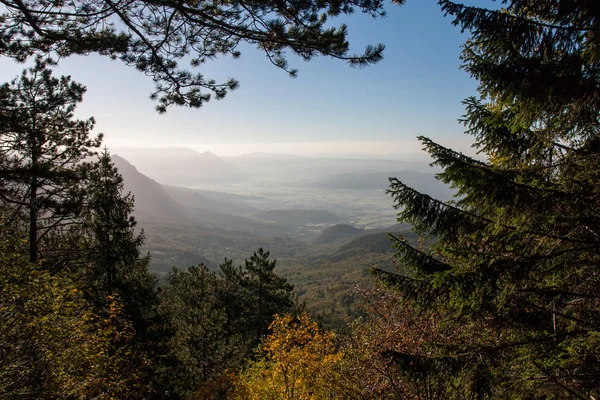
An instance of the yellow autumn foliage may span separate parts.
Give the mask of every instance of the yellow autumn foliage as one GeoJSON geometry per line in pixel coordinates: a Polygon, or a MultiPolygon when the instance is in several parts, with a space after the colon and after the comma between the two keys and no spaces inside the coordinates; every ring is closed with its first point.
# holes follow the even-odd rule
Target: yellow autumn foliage
{"type": "Polygon", "coordinates": [[[131,383],[131,378],[124,379],[116,373],[120,365],[120,351],[114,347],[117,342],[128,341],[132,331],[121,319],[121,304],[117,298],[109,298],[109,308],[106,315],[100,316],[94,313],[82,294],[65,274],[52,274],[27,261],[26,257],[9,243],[0,240],[0,398],[33,398],[82,399],[100,396],[104,399],[123,398],[131,383]]]}
{"type": "Polygon", "coordinates": [[[344,354],[336,347],[334,332],[322,332],[306,313],[294,318],[288,314],[281,316],[276,315],[270,327],[272,332],[261,345],[259,358],[248,366],[241,374],[237,382],[235,395],[237,399],[276,400],[274,399],[291,400],[326,399],[343,398],[338,394],[339,366],[344,354]]]}

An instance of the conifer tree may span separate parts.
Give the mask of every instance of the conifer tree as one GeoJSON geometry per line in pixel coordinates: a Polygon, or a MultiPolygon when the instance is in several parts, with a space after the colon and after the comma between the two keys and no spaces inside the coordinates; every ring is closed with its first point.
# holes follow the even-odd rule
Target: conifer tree
{"type": "Polygon", "coordinates": [[[74,120],[75,107],[82,99],[86,87],[71,81],[69,76],[54,77],[49,67],[49,61],[37,59],[34,66],[23,71],[21,77],[0,87],[0,198],[7,218],[4,222],[12,224],[16,222],[28,232],[29,242],[29,258],[31,262],[52,257],[63,257],[66,253],[54,239],[61,236],[68,227],[75,223],[83,207],[85,195],[85,180],[91,166],[85,159],[95,154],[94,148],[99,147],[102,136],[91,137],[90,133],[94,126],[93,118],[86,120],[74,120]]]}
{"type": "Polygon", "coordinates": [[[273,319],[274,315],[278,313],[293,312],[297,305],[293,292],[293,285],[289,284],[286,279],[277,275],[274,271],[276,260],[269,260],[270,253],[259,247],[250,258],[245,260],[244,267],[234,267],[229,259],[221,267],[221,271],[224,277],[224,287],[231,290],[221,292],[225,304],[229,304],[228,311],[230,320],[235,322],[238,332],[242,332],[242,337],[250,350],[260,343],[262,337],[268,333],[268,328],[273,319]]]}
{"type": "Polygon", "coordinates": [[[245,260],[246,280],[246,287],[250,295],[251,323],[256,329],[256,343],[258,343],[263,335],[268,334],[268,328],[276,313],[290,312],[295,304],[295,300],[292,293],[293,285],[289,284],[286,279],[275,274],[276,260],[269,260],[270,253],[260,248],[249,258],[245,260]]]}
{"type": "Polygon", "coordinates": [[[598,398],[600,385],[600,176],[600,95],[600,9],[596,1],[509,0],[502,9],[487,9],[439,0],[443,11],[454,18],[454,24],[471,33],[462,53],[464,69],[480,82],[480,97],[467,99],[464,123],[485,160],[469,157],[421,137],[425,149],[444,171],[437,177],[457,189],[457,200],[444,203],[419,192],[392,178],[390,191],[399,210],[399,220],[412,223],[418,232],[437,237],[436,244],[417,249],[401,238],[397,238],[398,253],[407,272],[399,275],[377,274],[400,291],[404,299],[423,309],[442,310],[447,317],[439,326],[469,327],[452,344],[444,346],[441,357],[453,360],[455,389],[447,397],[532,398],[598,398]]]}
{"type": "Polygon", "coordinates": [[[184,59],[194,68],[219,56],[241,57],[240,45],[246,43],[257,46],[272,64],[295,76],[297,72],[287,64],[286,50],[306,60],[322,55],[344,60],[353,65],[363,66],[382,60],[383,45],[367,46],[363,54],[350,54],[346,25],[330,26],[329,18],[360,11],[373,17],[385,15],[382,0],[303,1],[285,2],[270,0],[258,2],[244,0],[233,2],[212,1],[136,0],[112,0],[92,1],[78,0],[67,2],[27,0],[4,0],[0,17],[0,55],[23,62],[33,54],[55,54],[62,57],[70,55],[96,53],[116,59],[152,77],[157,87],[151,98],[158,100],[158,112],[164,112],[169,105],[185,105],[198,108],[212,97],[219,99],[238,86],[237,80],[231,79],[219,83],[189,69],[181,68],[178,62],[184,59]]]}
{"type": "Polygon", "coordinates": [[[144,234],[136,232],[136,220],[132,215],[134,208],[134,197],[129,193],[123,194],[124,184],[122,176],[112,162],[108,150],[104,149],[90,171],[88,182],[85,215],[85,222],[82,226],[82,240],[81,245],[88,254],[88,269],[85,281],[92,296],[96,302],[103,304],[108,296],[118,295],[124,304],[126,312],[133,322],[136,329],[146,329],[146,320],[157,302],[156,279],[148,270],[149,255],[142,256],[140,249],[144,242],[144,234]]]}
{"type": "Polygon", "coordinates": [[[217,276],[202,265],[195,267],[191,267],[186,271],[174,269],[166,276],[166,283],[160,295],[160,313],[165,321],[169,336],[166,346],[167,354],[164,360],[163,374],[167,375],[164,379],[169,382],[175,395],[183,398],[189,396],[223,372],[230,364],[228,348],[233,344],[233,338],[227,336],[224,328],[226,315],[223,307],[219,302],[216,293],[218,285],[217,276]]]}

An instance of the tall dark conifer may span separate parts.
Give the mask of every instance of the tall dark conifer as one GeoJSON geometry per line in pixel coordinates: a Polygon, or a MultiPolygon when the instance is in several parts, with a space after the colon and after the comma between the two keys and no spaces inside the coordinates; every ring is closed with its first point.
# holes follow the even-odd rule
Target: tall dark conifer
{"type": "Polygon", "coordinates": [[[438,178],[458,189],[456,201],[443,203],[392,179],[391,192],[399,210],[399,220],[412,223],[420,233],[434,235],[438,242],[427,248],[415,248],[398,237],[399,256],[408,272],[402,275],[378,274],[401,292],[404,298],[422,308],[441,311],[439,326],[460,325],[462,334],[452,344],[431,352],[454,369],[452,390],[447,397],[534,398],[598,398],[600,385],[600,82],[600,4],[596,1],[520,0],[504,1],[502,10],[469,7],[446,0],[439,1],[444,12],[454,18],[454,23],[471,33],[462,53],[465,70],[478,80],[480,97],[467,99],[464,122],[485,160],[468,157],[421,137],[425,149],[444,170],[438,178]]]}
{"type": "Polygon", "coordinates": [[[28,232],[30,261],[67,256],[69,249],[62,249],[60,244],[55,241],[80,215],[85,199],[85,181],[91,165],[84,160],[95,153],[94,149],[100,145],[101,135],[90,137],[94,124],[93,118],[86,120],[75,120],[74,115],[75,107],[82,99],[86,88],[64,76],[57,78],[53,76],[47,62],[37,59],[34,66],[23,71],[22,76],[0,87],[0,199],[6,219],[6,223],[22,227],[28,232]]]}
{"type": "Polygon", "coordinates": [[[268,334],[268,327],[277,313],[291,312],[296,303],[293,293],[293,287],[286,279],[275,274],[276,260],[269,260],[270,252],[260,248],[249,258],[245,260],[245,268],[246,272],[245,281],[245,287],[249,295],[250,323],[255,329],[256,336],[255,343],[258,344],[263,335],[268,334]]]}
{"type": "Polygon", "coordinates": [[[141,255],[140,248],[144,242],[144,234],[136,232],[136,221],[132,215],[134,207],[134,197],[129,193],[123,193],[124,187],[123,178],[112,162],[108,150],[104,150],[90,172],[87,189],[88,193],[82,235],[83,240],[81,245],[88,256],[86,279],[86,285],[96,301],[102,303],[106,301],[107,296],[118,295],[124,303],[126,312],[138,329],[146,329],[145,324],[156,302],[156,278],[148,271],[149,255],[141,255]]]}
{"type": "Polygon", "coordinates": [[[277,275],[274,271],[277,261],[269,259],[270,253],[259,247],[250,258],[245,260],[244,266],[235,267],[230,260],[226,260],[221,266],[221,272],[224,278],[223,287],[221,294],[223,301],[227,306],[230,321],[235,323],[237,332],[240,332],[244,341],[250,350],[258,345],[262,337],[268,333],[268,328],[273,319],[274,314],[294,311],[297,306],[297,300],[293,293],[293,286],[284,278],[277,275]]]}
{"type": "Polygon", "coordinates": [[[231,352],[234,342],[224,329],[226,317],[224,308],[216,294],[219,284],[217,276],[202,265],[183,271],[175,268],[166,276],[166,283],[161,293],[159,312],[163,316],[168,332],[168,339],[166,344],[167,354],[162,361],[165,365],[162,370],[174,393],[183,398],[191,395],[205,385],[218,378],[226,368],[236,366],[228,356],[231,352]]]}

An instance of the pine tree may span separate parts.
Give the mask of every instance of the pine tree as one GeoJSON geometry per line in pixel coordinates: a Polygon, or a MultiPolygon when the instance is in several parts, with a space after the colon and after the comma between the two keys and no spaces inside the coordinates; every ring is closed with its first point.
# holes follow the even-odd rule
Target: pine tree
{"type": "Polygon", "coordinates": [[[167,375],[164,379],[172,385],[175,394],[184,398],[192,394],[206,384],[218,377],[230,364],[230,360],[226,357],[231,343],[224,330],[226,314],[216,294],[218,283],[218,277],[203,265],[195,267],[191,267],[186,271],[174,269],[168,274],[160,298],[160,313],[166,322],[169,335],[167,346],[167,354],[163,362],[166,363],[163,373],[167,375]]]}
{"type": "Polygon", "coordinates": [[[67,256],[68,249],[61,249],[59,243],[54,242],[56,237],[60,237],[69,226],[77,223],[85,198],[85,181],[90,165],[85,159],[95,154],[94,148],[100,145],[102,134],[91,138],[90,133],[94,126],[93,118],[86,120],[74,120],[75,107],[82,99],[86,87],[71,81],[69,77],[54,78],[47,62],[37,58],[34,66],[23,71],[21,77],[0,87],[0,198],[6,218],[5,222],[14,226],[15,222],[28,232],[29,242],[29,258],[31,262],[52,257],[58,258],[67,256]]]}
{"type": "Polygon", "coordinates": [[[250,258],[245,260],[245,266],[246,274],[245,285],[250,295],[250,300],[249,305],[251,309],[251,315],[250,324],[254,326],[256,331],[256,343],[258,343],[262,337],[268,333],[268,327],[277,313],[291,312],[295,304],[295,299],[293,295],[293,285],[289,284],[286,279],[275,274],[276,260],[269,260],[270,252],[259,248],[250,258]]]}
{"type": "Polygon", "coordinates": [[[241,334],[244,341],[247,345],[248,349],[252,349],[258,345],[262,337],[268,333],[268,328],[275,314],[280,313],[293,312],[297,307],[296,299],[293,293],[293,285],[289,284],[286,279],[275,274],[276,260],[269,260],[270,253],[259,247],[250,258],[246,259],[243,267],[235,267],[230,260],[226,260],[221,266],[221,271],[225,281],[221,293],[222,300],[227,307],[230,322],[234,324],[233,329],[241,334]]]}
{"type": "Polygon", "coordinates": [[[148,318],[157,302],[156,293],[157,282],[155,276],[148,271],[149,255],[142,256],[140,249],[144,242],[144,232],[136,233],[136,220],[132,215],[134,208],[134,198],[130,193],[124,194],[124,180],[112,162],[108,150],[104,149],[90,171],[88,182],[85,215],[85,222],[82,226],[81,238],[83,239],[80,245],[88,255],[88,268],[85,279],[89,291],[96,302],[103,304],[108,296],[118,295],[124,304],[126,313],[132,320],[136,329],[147,329],[148,318]]]}
{"type": "Polygon", "coordinates": [[[115,0],[90,1],[78,0],[67,2],[6,0],[0,15],[0,55],[23,61],[33,54],[48,54],[62,56],[96,53],[116,59],[152,77],[157,87],[151,98],[158,100],[158,112],[164,112],[169,105],[201,106],[212,97],[220,100],[229,91],[237,88],[238,84],[233,78],[221,83],[179,66],[178,62],[187,58],[192,69],[219,56],[240,57],[240,44],[247,43],[257,46],[272,64],[295,76],[297,71],[288,66],[286,50],[306,60],[322,55],[347,61],[351,65],[364,66],[381,60],[384,45],[367,46],[363,54],[350,54],[346,24],[331,28],[329,18],[360,11],[373,17],[385,15],[382,0],[304,1],[284,2],[272,0],[257,2],[243,0],[231,3],[219,1],[115,0]]]}
{"type": "Polygon", "coordinates": [[[479,81],[480,98],[468,98],[463,121],[485,160],[469,157],[420,137],[425,149],[443,170],[437,177],[457,189],[457,200],[445,204],[392,179],[390,192],[395,199],[400,221],[412,223],[419,233],[436,237],[435,244],[417,249],[401,238],[396,238],[400,258],[407,272],[396,276],[379,271],[378,275],[399,290],[403,297],[421,309],[441,310],[446,317],[439,327],[461,326],[463,334],[444,348],[441,357],[453,361],[455,389],[447,397],[478,398],[597,398],[600,392],[600,148],[600,95],[600,5],[595,1],[511,0],[501,9],[478,8],[441,0],[442,11],[454,18],[454,23],[471,32],[462,54],[464,69],[479,81]]]}

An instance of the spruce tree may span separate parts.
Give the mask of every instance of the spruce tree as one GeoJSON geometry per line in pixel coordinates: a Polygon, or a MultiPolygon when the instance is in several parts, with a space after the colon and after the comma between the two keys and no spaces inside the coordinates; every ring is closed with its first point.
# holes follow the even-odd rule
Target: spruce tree
{"type": "Polygon", "coordinates": [[[55,238],[60,238],[71,225],[76,224],[83,207],[85,196],[85,181],[91,165],[86,159],[95,154],[94,148],[99,147],[102,136],[90,137],[94,124],[93,118],[86,120],[74,120],[74,110],[85,92],[85,87],[71,80],[69,76],[53,77],[48,62],[37,58],[34,66],[23,71],[21,77],[0,87],[0,198],[6,218],[5,223],[20,227],[29,233],[29,258],[31,262],[42,259],[70,257],[68,249],[63,249],[55,238]]]}
{"type": "Polygon", "coordinates": [[[454,388],[446,397],[478,398],[597,398],[600,393],[600,138],[600,95],[600,7],[597,1],[506,0],[502,9],[486,9],[440,0],[442,11],[454,18],[454,24],[471,33],[462,53],[464,69],[480,82],[478,98],[467,98],[463,121],[483,159],[470,157],[420,137],[425,149],[443,170],[437,177],[457,189],[457,200],[443,203],[392,179],[390,191],[399,210],[399,221],[412,223],[419,233],[436,237],[435,244],[417,249],[401,238],[396,238],[405,273],[396,275],[377,272],[385,281],[397,288],[404,298],[421,309],[440,311],[439,327],[460,327],[461,335],[432,354],[451,366],[454,388]]]}

